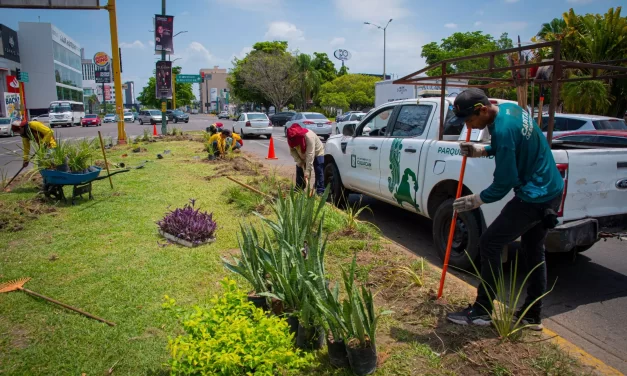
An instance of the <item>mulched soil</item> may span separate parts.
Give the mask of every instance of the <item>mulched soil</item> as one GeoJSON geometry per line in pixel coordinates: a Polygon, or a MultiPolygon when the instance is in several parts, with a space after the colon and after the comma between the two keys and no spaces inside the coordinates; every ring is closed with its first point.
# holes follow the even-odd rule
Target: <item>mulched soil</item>
{"type": "Polygon", "coordinates": [[[56,208],[47,204],[44,199],[36,198],[26,200],[20,200],[16,202],[12,202],[0,201],[0,231],[18,231],[22,230],[28,221],[35,219],[42,215],[57,212],[56,208]]]}

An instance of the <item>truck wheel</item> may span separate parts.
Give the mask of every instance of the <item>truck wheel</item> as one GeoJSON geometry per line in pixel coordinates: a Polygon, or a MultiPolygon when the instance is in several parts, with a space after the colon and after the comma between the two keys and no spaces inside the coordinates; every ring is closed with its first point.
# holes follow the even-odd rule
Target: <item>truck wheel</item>
{"type": "Polygon", "coordinates": [[[332,163],[327,163],[324,169],[324,178],[325,186],[330,186],[330,190],[329,201],[333,203],[336,207],[341,208],[347,207],[346,206],[348,198],[348,192],[343,186],[340,175],[335,163],[331,162],[332,163]]]}
{"type": "MultiPolygon", "coordinates": [[[[478,217],[472,212],[464,212],[458,214],[455,234],[449,260],[449,265],[462,269],[468,270],[472,270],[471,259],[474,263],[479,254],[479,241],[481,234],[481,227],[478,217]]],[[[439,257],[444,261],[450,228],[451,219],[453,214],[453,199],[448,199],[441,204],[436,211],[433,220],[433,237],[434,245],[437,250],[439,257]]]]}

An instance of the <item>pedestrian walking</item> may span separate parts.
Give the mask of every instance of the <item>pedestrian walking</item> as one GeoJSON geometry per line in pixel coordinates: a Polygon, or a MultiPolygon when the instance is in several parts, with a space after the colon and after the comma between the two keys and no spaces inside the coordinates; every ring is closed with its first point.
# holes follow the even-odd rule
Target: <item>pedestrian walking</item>
{"type": "MultiPolygon", "coordinates": [[[[482,205],[502,200],[513,188],[516,196],[507,203],[500,214],[480,237],[481,277],[488,290],[480,282],[475,303],[462,311],[446,315],[449,321],[464,325],[490,325],[492,301],[488,293],[494,294],[495,288],[494,276],[498,277],[501,266],[501,252],[506,245],[521,237],[522,252],[529,269],[540,265],[531,275],[528,281],[527,298],[516,314],[517,318],[537,299],[545,293],[547,288],[547,274],[544,243],[548,230],[557,224],[557,211],[561,203],[564,183],[545,137],[527,111],[515,104],[507,103],[499,105],[492,104],[482,90],[473,88],[464,91],[456,97],[453,110],[456,116],[451,123],[464,124],[470,129],[489,129],[492,144],[464,143],[460,144],[461,154],[473,158],[495,156],[494,182],[482,192],[458,198],[452,206],[459,212],[475,210],[482,205]]],[[[541,300],[531,306],[521,321],[532,329],[542,330],[541,315],[542,304],[541,300]]]]}
{"type": "Polygon", "coordinates": [[[310,186],[312,171],[315,176],[315,189],[317,194],[322,195],[325,189],[323,172],[324,170],[324,147],[318,136],[313,132],[294,123],[287,131],[287,139],[290,152],[296,163],[296,187],[302,189],[310,186]]]}

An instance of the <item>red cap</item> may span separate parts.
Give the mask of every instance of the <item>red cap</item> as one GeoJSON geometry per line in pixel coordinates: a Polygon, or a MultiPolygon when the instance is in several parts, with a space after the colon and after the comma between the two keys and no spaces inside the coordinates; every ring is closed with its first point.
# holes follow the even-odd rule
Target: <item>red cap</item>
{"type": "Polygon", "coordinates": [[[223,127],[223,123],[219,122],[218,122],[214,124],[217,125],[215,126],[219,128],[223,127]]]}

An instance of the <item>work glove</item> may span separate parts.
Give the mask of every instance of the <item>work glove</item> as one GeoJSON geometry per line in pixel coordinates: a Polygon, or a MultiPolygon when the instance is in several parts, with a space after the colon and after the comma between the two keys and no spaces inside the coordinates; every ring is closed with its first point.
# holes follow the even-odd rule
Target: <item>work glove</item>
{"type": "Polygon", "coordinates": [[[479,194],[473,194],[471,195],[464,196],[455,200],[453,204],[453,208],[459,213],[473,210],[479,207],[484,203],[481,199],[479,194]]]}
{"type": "Polygon", "coordinates": [[[487,152],[484,145],[474,143],[466,142],[462,142],[460,145],[461,155],[466,156],[472,158],[477,158],[487,156],[487,152]]]}

